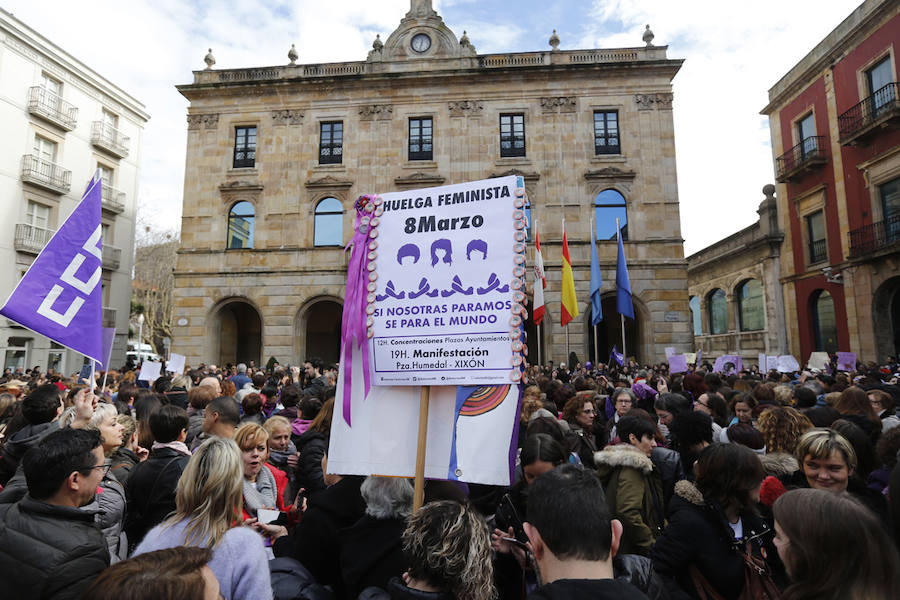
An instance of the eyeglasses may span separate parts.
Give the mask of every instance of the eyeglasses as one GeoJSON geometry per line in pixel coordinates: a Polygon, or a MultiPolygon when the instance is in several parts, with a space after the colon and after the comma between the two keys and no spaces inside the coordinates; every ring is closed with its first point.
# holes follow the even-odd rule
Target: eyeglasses
{"type": "Polygon", "coordinates": [[[88,471],[96,469],[102,469],[102,476],[106,475],[110,469],[112,465],[110,464],[106,464],[102,465],[88,466],[77,470],[80,471],[88,471]]]}
{"type": "Polygon", "coordinates": [[[699,400],[694,403],[697,404],[706,408],[710,408],[709,407],[707,403],[700,402],[699,400]]]}
{"type": "Polygon", "coordinates": [[[592,408],[588,408],[590,409],[583,409],[581,412],[584,414],[594,414],[597,412],[592,408]]]}

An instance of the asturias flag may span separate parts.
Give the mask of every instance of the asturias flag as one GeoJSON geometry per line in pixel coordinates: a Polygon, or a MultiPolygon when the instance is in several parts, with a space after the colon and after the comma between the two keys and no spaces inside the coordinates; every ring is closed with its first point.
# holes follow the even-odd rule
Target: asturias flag
{"type": "Polygon", "coordinates": [[[101,316],[102,300],[101,179],[96,175],[91,181],[81,201],[40,253],[13,291],[0,312],[4,316],[41,335],[97,361],[103,361],[101,316]]]}
{"type": "Polygon", "coordinates": [[[634,320],[634,313],[632,295],[621,234],[621,230],[617,233],[618,243],[618,252],[616,276],[617,296],[617,312],[622,315],[634,320]]]}
{"type": "Polygon", "coordinates": [[[534,268],[533,305],[533,320],[536,325],[540,325],[545,314],[544,297],[543,291],[546,286],[546,282],[538,232],[535,227],[535,245],[534,268]]]}
{"type": "Polygon", "coordinates": [[[563,252],[562,277],[561,325],[565,326],[575,317],[579,316],[573,274],[565,229],[563,225],[563,252]]]}

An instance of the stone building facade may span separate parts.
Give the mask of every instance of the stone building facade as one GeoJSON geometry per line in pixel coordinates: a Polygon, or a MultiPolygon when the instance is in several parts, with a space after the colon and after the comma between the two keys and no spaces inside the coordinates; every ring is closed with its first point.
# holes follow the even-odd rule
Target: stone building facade
{"type": "MultiPolygon", "coordinates": [[[[683,62],[667,58],[665,46],[653,46],[649,27],[642,47],[562,51],[554,31],[548,51],[479,55],[466,34],[458,38],[432,9],[430,0],[412,0],[410,10],[386,40],[376,39],[366,61],[300,65],[292,48],[289,65],[246,69],[215,69],[212,53],[206,56],[207,69],[194,72],[193,83],[177,87],[190,103],[181,245],[176,270],[174,351],[187,355],[189,363],[279,360],[295,364],[310,355],[336,361],[347,260],[343,246],[351,237],[354,200],[361,194],[420,188],[514,174],[524,177],[529,198],[532,229],[538,226],[547,270],[547,316],[541,327],[541,360],[563,360],[569,348],[583,360],[594,357],[594,335],[603,361],[614,343],[621,349],[619,318],[615,311],[616,216],[622,221],[637,319],[627,327],[628,353],[644,361],[659,360],[666,345],[690,351],[692,339],[677,190],[671,82],[683,62]],[[562,222],[565,218],[582,317],[565,329],[559,326],[562,222]],[[596,215],[606,320],[596,329],[589,326],[590,217],[596,215]]],[[[538,356],[536,330],[528,321],[532,361],[538,356]]]]}
{"type": "MultiPolygon", "coordinates": [[[[0,287],[4,300],[61,224],[73,212],[96,169],[101,169],[103,246],[101,279],[103,326],[117,328],[112,352],[114,367],[124,363],[126,353],[142,133],[149,116],[143,104],[11,14],[0,8],[0,141],[0,287]]],[[[36,366],[68,374],[79,371],[85,358],[5,318],[0,318],[0,351],[6,368],[29,368],[36,366]]]]}
{"type": "Polygon", "coordinates": [[[900,81],[897,61],[900,54],[900,3],[895,0],[866,0],[769,90],[769,103],[762,111],[769,119],[778,186],[779,211],[784,221],[785,241],[781,258],[789,338],[792,354],[805,361],[812,351],[853,351],[863,360],[883,361],[900,353],[900,111],[900,81]]]}
{"type": "Polygon", "coordinates": [[[775,187],[770,184],[763,188],[764,199],[758,209],[759,221],[687,257],[688,267],[688,283],[695,348],[711,359],[724,354],[741,355],[747,365],[757,363],[759,353],[774,355],[788,353],[784,303],[780,273],[780,254],[783,239],[775,196],[775,187]]]}

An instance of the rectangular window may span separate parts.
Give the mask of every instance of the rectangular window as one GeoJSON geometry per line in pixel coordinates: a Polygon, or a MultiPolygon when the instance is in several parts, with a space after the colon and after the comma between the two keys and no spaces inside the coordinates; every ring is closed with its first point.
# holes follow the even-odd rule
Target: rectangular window
{"type": "Polygon", "coordinates": [[[801,146],[801,157],[805,158],[808,154],[813,153],[817,150],[815,125],[813,112],[804,117],[797,123],[798,135],[801,146]]]}
{"type": "Polygon", "coordinates": [[[827,258],[827,251],[824,212],[818,211],[806,217],[809,258],[809,263],[813,264],[825,261],[827,258]]]}
{"type": "Polygon", "coordinates": [[[618,116],[617,111],[594,111],[594,131],[595,155],[610,154],[621,154],[619,133],[618,116]]]}
{"type": "Polygon", "coordinates": [[[233,168],[251,168],[255,166],[257,130],[256,126],[240,126],[235,128],[235,140],[233,164],[233,168]]]}
{"type": "Polygon", "coordinates": [[[98,163],[97,167],[100,172],[102,180],[104,185],[109,186],[113,186],[113,169],[106,166],[98,163]]]}
{"type": "Polygon", "coordinates": [[[102,119],[103,123],[109,127],[116,130],[118,129],[118,116],[114,113],[105,109],[102,109],[102,119]]]}
{"type": "Polygon", "coordinates": [[[320,136],[319,159],[319,164],[342,164],[342,158],[343,124],[341,120],[334,122],[322,122],[320,125],[320,136]]]}
{"type": "Polygon", "coordinates": [[[34,140],[33,151],[34,156],[37,160],[41,160],[50,163],[55,163],[57,152],[57,144],[43,137],[36,135],[34,140]]]}
{"type": "Polygon", "coordinates": [[[409,118],[409,149],[408,156],[410,161],[417,160],[433,160],[433,121],[431,117],[409,118]]]}
{"type": "Polygon", "coordinates": [[[500,114],[500,153],[501,157],[526,157],[525,129],[524,122],[524,114],[500,114]]]}
{"type": "Polygon", "coordinates": [[[890,56],[887,56],[865,72],[872,104],[873,115],[877,116],[878,111],[883,107],[896,101],[896,86],[887,87],[893,80],[893,76],[891,65],[890,56]]]}
{"type": "Polygon", "coordinates": [[[900,178],[886,182],[879,186],[879,190],[882,204],[882,210],[886,241],[892,243],[900,240],[900,178]]]}
{"type": "Polygon", "coordinates": [[[31,201],[29,201],[27,205],[26,214],[26,223],[35,227],[43,229],[49,229],[50,212],[50,208],[42,204],[31,201]]]}

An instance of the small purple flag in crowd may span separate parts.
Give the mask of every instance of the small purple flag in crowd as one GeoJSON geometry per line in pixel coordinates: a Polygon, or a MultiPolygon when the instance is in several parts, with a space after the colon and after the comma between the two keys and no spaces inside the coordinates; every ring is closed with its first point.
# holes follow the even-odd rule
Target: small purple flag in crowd
{"type": "Polygon", "coordinates": [[[103,361],[101,317],[102,303],[101,271],[102,267],[101,214],[101,178],[95,174],[80,202],[38,256],[10,295],[0,313],[10,319],[29,329],[94,360],[103,361]]]}
{"type": "Polygon", "coordinates": [[[618,352],[615,345],[614,345],[611,351],[610,356],[610,362],[615,362],[622,367],[624,364],[624,354],[618,352]]]}

